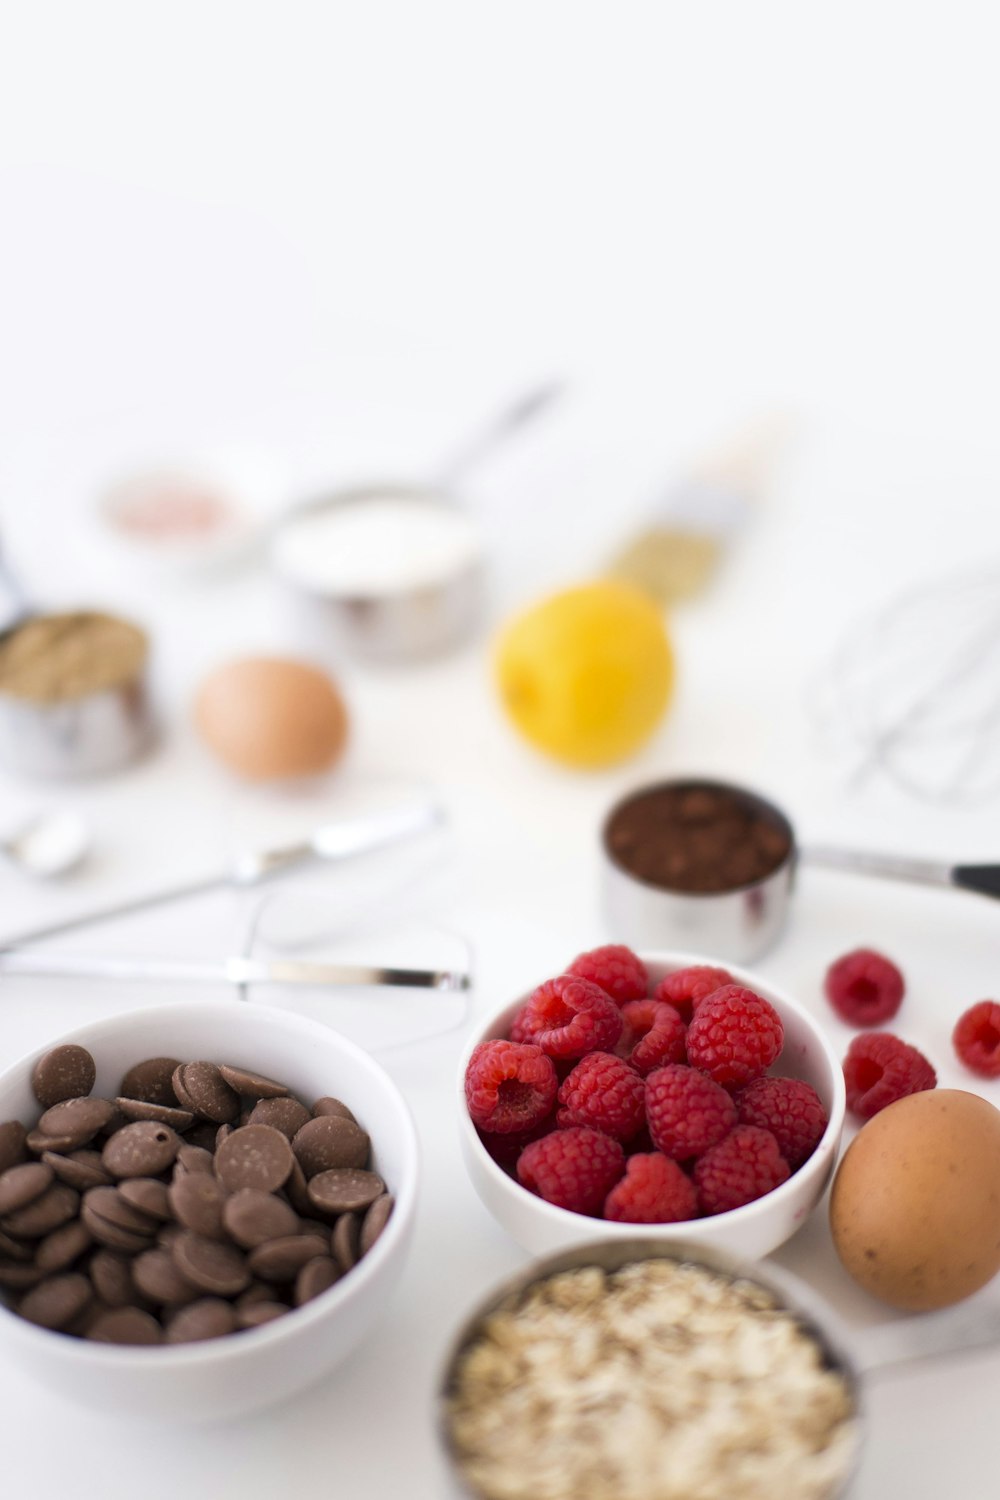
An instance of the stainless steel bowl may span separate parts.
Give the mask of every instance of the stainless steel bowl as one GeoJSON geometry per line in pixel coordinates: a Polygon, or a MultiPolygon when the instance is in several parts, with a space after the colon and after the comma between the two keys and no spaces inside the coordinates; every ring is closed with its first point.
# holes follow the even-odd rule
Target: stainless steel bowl
{"type": "Polygon", "coordinates": [[[615,939],[638,949],[688,948],[739,964],[751,964],[776,942],[784,924],[795,879],[797,856],[793,827],[781,809],[754,792],[734,784],[700,778],[684,778],[641,787],[616,803],[606,818],[601,833],[602,869],[602,900],[607,928],[615,939]],[[718,893],[694,894],[649,883],[636,875],[612,855],[608,840],[610,826],[617,813],[629,802],[663,786],[694,789],[723,789],[736,794],[763,813],[789,838],[789,855],[765,877],[745,885],[718,893]]]}
{"type": "Polygon", "coordinates": [[[272,563],[291,597],[303,625],[314,638],[326,639],[339,649],[356,658],[375,663],[409,662],[441,654],[467,639],[478,618],[484,593],[485,573],[482,551],[477,548],[475,556],[418,584],[378,589],[324,589],[304,584],[282,560],[282,538],[303,518],[341,507],[389,497],[394,500],[428,502],[449,512],[464,513],[450,494],[432,489],[388,483],[340,490],[291,510],[276,526],[272,540],[272,563]]]}
{"type": "Polygon", "coordinates": [[[769,1292],[783,1309],[792,1314],[818,1346],[826,1363],[844,1377],[854,1403],[853,1448],[844,1482],[833,1494],[844,1497],[857,1470],[864,1430],[864,1409],[861,1370],[863,1364],[851,1350],[835,1315],[803,1282],[770,1264],[747,1264],[725,1254],[681,1243],[646,1240],[616,1240],[583,1245],[536,1262],[494,1289],[461,1324],[448,1350],[438,1388],[438,1434],[453,1476],[456,1494],[476,1500],[484,1500],[483,1492],[469,1484],[464,1476],[450,1435],[449,1406],[461,1358],[482,1332],[485,1321],[502,1307],[515,1303],[533,1284],[565,1271],[595,1265],[610,1273],[629,1263],[652,1259],[667,1259],[698,1264],[723,1276],[752,1281],[769,1292]]]}

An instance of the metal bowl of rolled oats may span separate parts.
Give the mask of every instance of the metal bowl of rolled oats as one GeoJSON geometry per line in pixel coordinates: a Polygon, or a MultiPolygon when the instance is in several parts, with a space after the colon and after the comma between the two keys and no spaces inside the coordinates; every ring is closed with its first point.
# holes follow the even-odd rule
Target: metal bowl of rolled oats
{"type": "Polygon", "coordinates": [[[440,1433],[461,1493],[479,1500],[736,1500],[830,1500],[844,1494],[857,1463],[862,1425],[859,1381],[853,1362],[830,1331],[831,1317],[796,1279],[756,1265],[749,1269],[703,1248],[640,1239],[585,1245],[542,1262],[495,1291],[464,1324],[448,1358],[440,1393],[440,1433]]]}

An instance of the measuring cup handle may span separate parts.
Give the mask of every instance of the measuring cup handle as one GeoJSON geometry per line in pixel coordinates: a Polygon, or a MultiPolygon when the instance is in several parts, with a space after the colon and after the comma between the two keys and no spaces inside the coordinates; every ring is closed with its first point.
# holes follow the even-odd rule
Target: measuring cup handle
{"type": "Polygon", "coordinates": [[[893,1321],[852,1331],[849,1337],[851,1352],[858,1368],[866,1376],[907,1363],[938,1359],[1000,1344],[1000,1304],[984,1305],[977,1300],[972,1303],[916,1316],[906,1316],[893,1321]]]}

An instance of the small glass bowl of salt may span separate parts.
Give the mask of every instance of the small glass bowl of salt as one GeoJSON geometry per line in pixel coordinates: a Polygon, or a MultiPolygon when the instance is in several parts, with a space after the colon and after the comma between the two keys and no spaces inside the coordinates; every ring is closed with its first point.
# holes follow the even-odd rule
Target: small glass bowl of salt
{"type": "Polygon", "coordinates": [[[484,559],[480,536],[472,519],[443,491],[387,483],[343,490],[293,509],[278,525],[273,536],[272,563],[277,574],[289,587],[313,628],[358,658],[383,663],[411,661],[440,654],[467,638],[480,610],[484,581],[484,559]]]}

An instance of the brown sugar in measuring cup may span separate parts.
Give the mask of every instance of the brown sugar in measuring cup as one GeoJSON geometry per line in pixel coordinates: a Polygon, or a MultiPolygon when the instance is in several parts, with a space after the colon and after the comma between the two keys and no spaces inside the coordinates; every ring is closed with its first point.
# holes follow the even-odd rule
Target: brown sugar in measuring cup
{"type": "Polygon", "coordinates": [[[647,948],[686,946],[736,963],[752,961],[774,941],[784,920],[794,872],[795,846],[792,826],[777,807],[751,791],[731,784],[699,778],[662,782],[631,793],[611,809],[603,828],[604,903],[610,931],[616,939],[647,948]]]}

